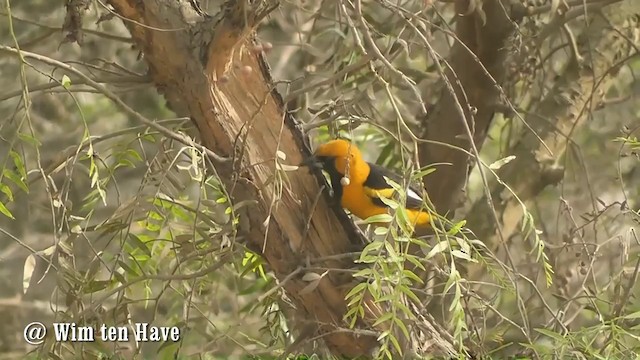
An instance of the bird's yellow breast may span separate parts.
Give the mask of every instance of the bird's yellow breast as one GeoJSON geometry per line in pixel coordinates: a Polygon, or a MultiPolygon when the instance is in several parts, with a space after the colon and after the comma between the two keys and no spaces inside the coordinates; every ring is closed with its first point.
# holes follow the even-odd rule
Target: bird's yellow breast
{"type": "MultiPolygon", "coordinates": [[[[374,203],[372,198],[366,193],[362,185],[352,183],[343,187],[341,202],[341,206],[349,210],[354,215],[363,220],[376,215],[389,213],[389,208],[382,207],[374,203]]],[[[425,211],[421,211],[406,209],[408,220],[414,226],[422,226],[430,223],[430,215],[425,211]]]]}
{"type": "Polygon", "coordinates": [[[362,185],[352,183],[343,187],[341,203],[342,207],[347,209],[359,218],[364,220],[372,216],[382,214],[388,213],[387,209],[374,204],[372,199],[366,194],[362,185]]]}

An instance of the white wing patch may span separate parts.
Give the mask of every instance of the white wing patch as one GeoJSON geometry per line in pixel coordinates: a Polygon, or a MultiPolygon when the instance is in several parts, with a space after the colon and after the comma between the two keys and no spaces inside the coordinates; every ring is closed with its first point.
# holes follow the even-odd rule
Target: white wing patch
{"type": "Polygon", "coordinates": [[[421,202],[424,200],[416,193],[416,192],[409,188],[408,188],[406,193],[407,197],[409,197],[421,202]]]}

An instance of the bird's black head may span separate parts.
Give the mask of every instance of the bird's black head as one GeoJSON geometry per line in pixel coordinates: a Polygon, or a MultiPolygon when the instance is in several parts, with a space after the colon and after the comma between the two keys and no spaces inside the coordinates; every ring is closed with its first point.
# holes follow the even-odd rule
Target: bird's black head
{"type": "Polygon", "coordinates": [[[300,165],[302,167],[310,167],[314,168],[325,169],[329,167],[334,163],[333,157],[312,155],[305,159],[300,165]]]}
{"type": "Polygon", "coordinates": [[[358,161],[363,159],[357,147],[347,140],[341,139],[336,139],[321,145],[315,150],[314,155],[303,162],[303,166],[313,166],[317,168],[321,168],[332,175],[332,177],[344,176],[348,168],[355,169],[358,161]]]}

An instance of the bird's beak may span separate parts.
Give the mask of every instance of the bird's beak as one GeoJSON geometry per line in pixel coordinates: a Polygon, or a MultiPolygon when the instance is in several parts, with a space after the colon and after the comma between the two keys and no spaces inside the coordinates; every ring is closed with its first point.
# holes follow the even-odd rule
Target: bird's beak
{"type": "Polygon", "coordinates": [[[317,168],[321,169],[323,167],[322,164],[321,160],[317,157],[313,155],[307,158],[301,163],[300,163],[299,167],[304,167],[317,168]]]}

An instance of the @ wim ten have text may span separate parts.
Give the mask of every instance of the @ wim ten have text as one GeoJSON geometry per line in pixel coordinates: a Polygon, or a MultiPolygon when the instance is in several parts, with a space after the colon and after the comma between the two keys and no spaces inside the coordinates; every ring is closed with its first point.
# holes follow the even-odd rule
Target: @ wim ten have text
{"type": "Polygon", "coordinates": [[[53,327],[55,334],[56,341],[83,342],[95,341],[97,337],[102,341],[127,341],[134,339],[139,342],[179,341],[180,337],[180,331],[179,327],[170,327],[152,326],[146,323],[135,323],[130,326],[112,326],[102,325],[96,329],[90,326],[78,326],[72,323],[54,323],[53,327]]]}

